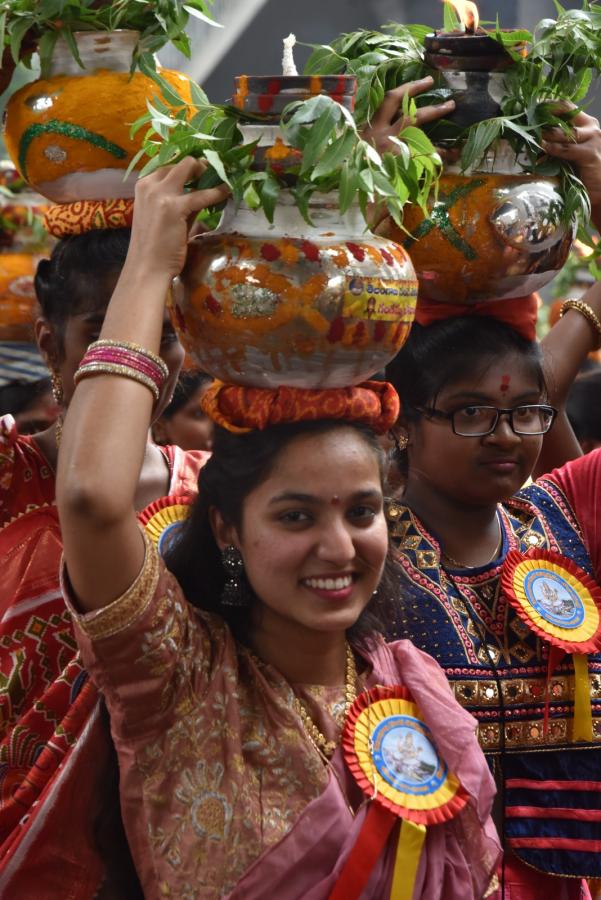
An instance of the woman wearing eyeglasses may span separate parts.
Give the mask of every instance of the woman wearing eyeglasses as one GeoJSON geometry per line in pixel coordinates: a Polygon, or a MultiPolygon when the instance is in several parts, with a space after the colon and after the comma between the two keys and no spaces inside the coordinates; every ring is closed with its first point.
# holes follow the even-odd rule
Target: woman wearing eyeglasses
{"type": "MultiPolygon", "coordinates": [[[[396,619],[389,630],[388,639],[407,637],[441,663],[459,701],[479,720],[479,741],[497,777],[499,789],[497,825],[505,836],[504,897],[513,900],[581,897],[582,878],[601,875],[601,656],[589,656],[592,727],[582,735],[574,725],[574,668],[571,655],[552,659],[547,703],[548,642],[519,615],[506,590],[508,567],[532,552],[549,551],[599,583],[601,579],[601,450],[577,459],[526,486],[556,418],[560,440],[564,415],[556,413],[582,357],[601,341],[601,285],[594,286],[579,305],[571,301],[544,347],[546,377],[531,323],[522,321],[529,309],[528,300],[496,305],[506,314],[518,311],[518,325],[479,315],[448,318],[414,328],[408,342],[387,372],[402,398],[401,459],[407,484],[402,500],[389,506],[389,519],[404,577],[396,619]]],[[[542,578],[533,601],[547,618],[569,616],[570,597],[559,582],[542,578]]],[[[427,320],[427,307],[418,318],[427,320]]]]}

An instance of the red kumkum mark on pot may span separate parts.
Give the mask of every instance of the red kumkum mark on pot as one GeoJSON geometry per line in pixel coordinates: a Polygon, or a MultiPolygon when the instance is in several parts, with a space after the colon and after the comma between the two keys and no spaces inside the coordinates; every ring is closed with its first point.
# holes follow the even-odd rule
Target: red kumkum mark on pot
{"type": "Polygon", "coordinates": [[[375,323],[374,334],[374,341],[378,342],[382,341],[386,334],[387,329],[387,325],[384,321],[379,321],[375,323]]]}
{"type": "Polygon", "coordinates": [[[217,300],[211,295],[209,294],[205,301],[205,305],[208,310],[215,316],[219,316],[222,311],[221,307],[217,300]]]}
{"type": "Polygon", "coordinates": [[[344,98],[345,92],[345,80],[344,76],[339,76],[334,90],[331,96],[332,99],[341,104],[342,104],[344,98]]]}
{"type": "Polygon", "coordinates": [[[393,265],[394,263],[394,259],[392,255],[386,250],[380,247],[380,251],[383,258],[388,265],[393,265]]]}
{"type": "Polygon", "coordinates": [[[357,261],[363,262],[365,258],[365,252],[363,248],[356,244],[351,242],[346,242],[346,245],[350,251],[357,261]]]}
{"type": "Polygon", "coordinates": [[[332,321],[326,339],[331,343],[337,343],[341,341],[344,335],[345,327],[343,317],[339,317],[332,321]]]}
{"type": "Polygon", "coordinates": [[[303,240],[301,244],[301,249],[306,258],[310,261],[317,262],[319,261],[319,248],[314,244],[309,241],[303,240]]]}
{"type": "Polygon", "coordinates": [[[500,390],[504,395],[509,389],[511,379],[509,375],[503,375],[501,379],[500,390]]]}
{"type": "Polygon", "coordinates": [[[353,344],[358,344],[362,340],[365,335],[366,331],[366,326],[364,322],[360,321],[357,324],[353,333],[353,339],[352,337],[353,344]]]}
{"type": "Polygon", "coordinates": [[[281,252],[275,245],[268,243],[262,245],[261,250],[261,255],[265,260],[270,261],[275,261],[281,256],[281,252]]]}
{"type": "Polygon", "coordinates": [[[258,99],[258,103],[260,111],[265,114],[269,112],[273,105],[274,99],[273,95],[260,95],[258,99]]]}

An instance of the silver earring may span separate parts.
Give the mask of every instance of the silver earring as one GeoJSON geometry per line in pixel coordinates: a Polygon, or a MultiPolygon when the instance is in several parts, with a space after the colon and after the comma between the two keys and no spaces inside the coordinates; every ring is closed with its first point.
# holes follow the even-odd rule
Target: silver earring
{"type": "Polygon", "coordinates": [[[221,557],[226,576],[220,600],[223,606],[240,608],[248,605],[248,601],[245,580],[244,564],[241,554],[234,545],[229,545],[222,552],[221,557]]]}

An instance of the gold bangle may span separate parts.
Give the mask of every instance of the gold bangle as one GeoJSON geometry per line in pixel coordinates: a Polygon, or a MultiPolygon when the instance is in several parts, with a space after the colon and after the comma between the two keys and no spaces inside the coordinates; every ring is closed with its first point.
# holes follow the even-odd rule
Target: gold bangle
{"type": "Polygon", "coordinates": [[[158,401],[160,394],[158,387],[151,378],[136,369],[123,365],[112,363],[96,362],[81,365],[76,371],[73,379],[76,386],[84,377],[99,375],[115,375],[136,381],[150,390],[154,397],[155,401],[158,401]]]}
{"type": "Polygon", "coordinates": [[[562,305],[560,309],[560,319],[570,309],[574,309],[584,316],[597,334],[598,340],[595,350],[601,349],[601,321],[592,308],[584,301],[577,299],[567,299],[562,305]]]}
{"type": "Polygon", "coordinates": [[[169,370],[166,364],[162,358],[138,344],[127,341],[120,341],[109,339],[100,339],[89,345],[88,350],[103,347],[113,347],[131,351],[147,358],[160,368],[164,378],[168,378],[169,374],[169,370]]]}

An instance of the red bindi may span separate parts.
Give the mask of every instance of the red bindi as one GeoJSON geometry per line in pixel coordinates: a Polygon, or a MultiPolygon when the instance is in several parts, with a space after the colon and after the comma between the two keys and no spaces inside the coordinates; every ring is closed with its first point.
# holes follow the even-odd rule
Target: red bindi
{"type": "Polygon", "coordinates": [[[509,375],[503,375],[501,378],[500,391],[505,394],[509,389],[511,379],[509,375]]]}
{"type": "Polygon", "coordinates": [[[331,505],[336,506],[340,505],[340,499],[338,495],[334,495],[331,500],[331,505]]]}

